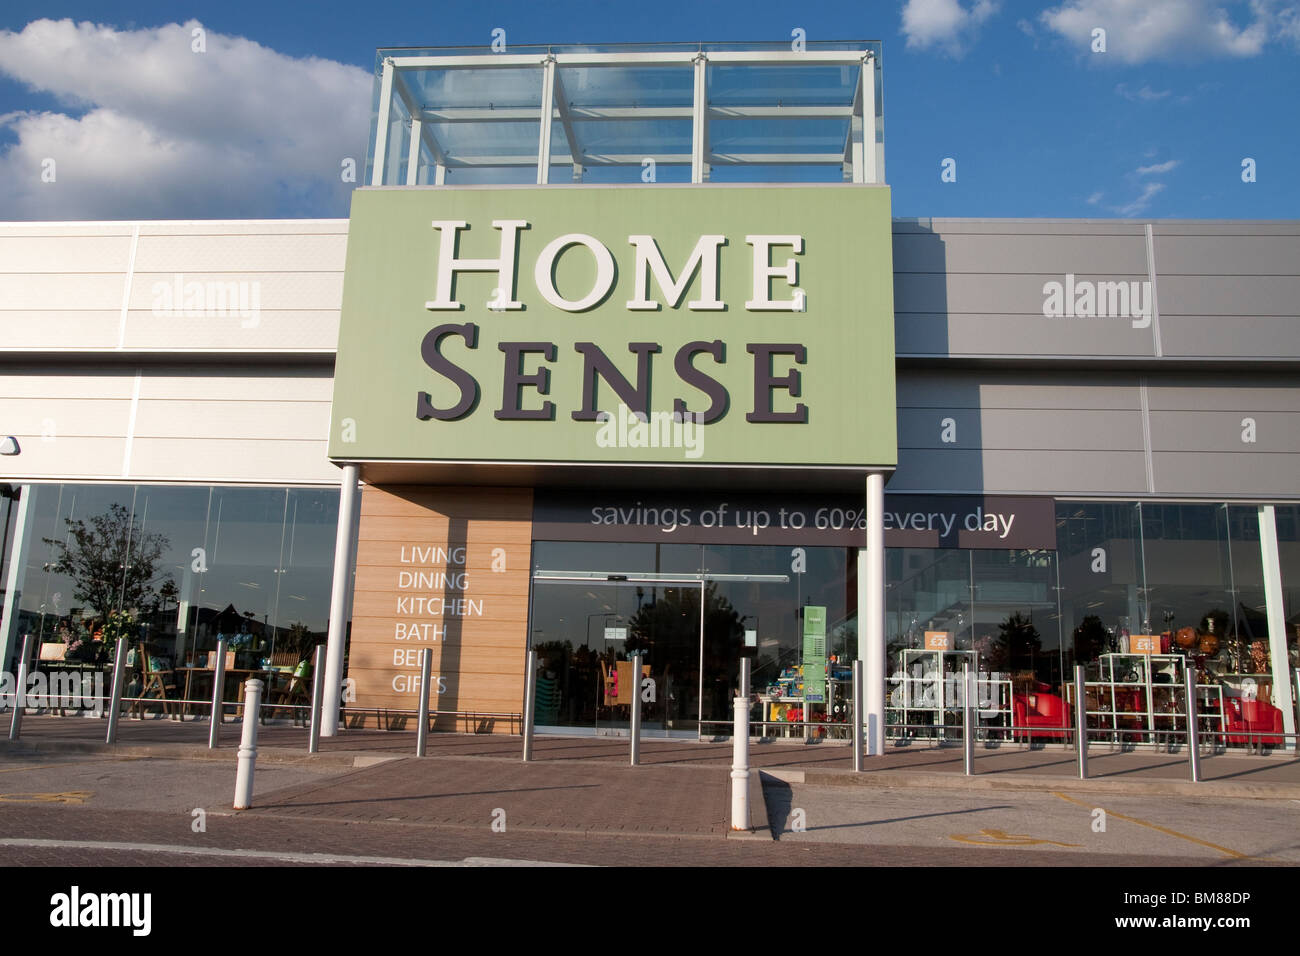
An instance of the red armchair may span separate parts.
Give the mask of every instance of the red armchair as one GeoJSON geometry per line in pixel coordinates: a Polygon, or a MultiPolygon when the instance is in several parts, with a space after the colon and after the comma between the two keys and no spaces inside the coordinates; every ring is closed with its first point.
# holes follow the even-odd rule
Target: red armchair
{"type": "Polygon", "coordinates": [[[1068,735],[1064,728],[1069,728],[1068,712],[1065,702],[1061,697],[1052,694],[1040,693],[1025,695],[1013,694],[1013,718],[1015,727],[1044,728],[1055,728],[1050,730],[1035,730],[1018,732],[1018,736],[1027,734],[1031,741],[1036,737],[1063,739],[1068,735]]]}
{"type": "Polygon", "coordinates": [[[1283,733],[1282,711],[1265,701],[1227,697],[1225,701],[1224,725],[1229,743],[1274,746],[1283,744],[1283,737],[1274,735],[1283,733]]]}
{"type": "MultiPolygon", "coordinates": [[[[1253,735],[1268,732],[1279,734],[1283,732],[1283,723],[1281,710],[1264,701],[1254,700],[1242,700],[1242,709],[1247,731],[1253,735]]],[[[1253,736],[1251,742],[1271,746],[1283,744],[1282,736],[1264,736],[1253,736]]]]}

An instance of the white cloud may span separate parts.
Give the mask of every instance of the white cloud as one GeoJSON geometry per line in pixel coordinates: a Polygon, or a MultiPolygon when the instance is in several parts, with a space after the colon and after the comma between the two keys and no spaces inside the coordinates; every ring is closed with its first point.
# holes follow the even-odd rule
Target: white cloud
{"type": "Polygon", "coordinates": [[[1086,201],[1090,205],[1097,205],[1102,199],[1104,194],[1100,191],[1096,191],[1089,196],[1086,201]]]}
{"type": "Polygon", "coordinates": [[[1270,41],[1288,38],[1300,45],[1300,5],[1282,0],[1072,0],[1042,13],[1039,21],[1082,52],[1090,52],[1094,27],[1106,29],[1106,54],[1097,54],[1129,64],[1158,60],[1173,61],[1195,61],[1208,57],[1249,57],[1259,55],[1270,41]]]}
{"type": "Polygon", "coordinates": [[[1162,174],[1168,172],[1177,167],[1181,162],[1177,160],[1169,160],[1162,163],[1139,167],[1136,171],[1138,175],[1145,175],[1162,174]]]}
{"type": "Polygon", "coordinates": [[[936,47],[953,57],[961,57],[976,37],[980,26],[998,10],[999,4],[994,0],[976,0],[968,6],[957,0],[907,0],[903,7],[901,30],[907,36],[907,48],[924,49],[936,47]]]}
{"type": "Polygon", "coordinates": [[[0,31],[0,73],[56,98],[60,111],[24,111],[0,117],[17,141],[0,149],[0,206],[6,219],[105,219],[247,217],[346,215],[350,185],[340,181],[340,165],[345,156],[355,159],[362,176],[370,117],[371,77],[364,69],[318,58],[295,59],[240,37],[207,32],[205,53],[190,49],[197,22],[126,31],[85,22],[40,20],[19,31],[0,31]],[[54,159],[55,182],[41,182],[42,163],[54,159]]]}
{"type": "Polygon", "coordinates": [[[1288,8],[1279,13],[1277,31],[1279,37],[1288,40],[1294,44],[1297,50],[1300,50],[1300,7],[1288,8]]]}
{"type": "Polygon", "coordinates": [[[1167,90],[1156,91],[1145,85],[1135,91],[1129,89],[1125,84],[1121,83],[1116,86],[1116,92],[1125,98],[1134,101],[1151,102],[1161,100],[1171,95],[1171,91],[1167,90]]]}
{"type": "Polygon", "coordinates": [[[1144,184],[1140,195],[1128,204],[1118,207],[1113,207],[1115,212],[1124,217],[1130,217],[1135,216],[1147,210],[1153,197],[1165,188],[1165,184],[1156,182],[1149,182],[1144,184]]]}

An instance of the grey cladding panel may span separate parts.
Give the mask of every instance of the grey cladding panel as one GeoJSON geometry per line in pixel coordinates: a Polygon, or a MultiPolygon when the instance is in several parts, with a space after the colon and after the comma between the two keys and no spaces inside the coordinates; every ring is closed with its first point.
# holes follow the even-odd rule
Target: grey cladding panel
{"type": "Polygon", "coordinates": [[[1224,235],[1216,236],[1194,235],[1162,235],[1157,230],[1154,235],[1155,261],[1158,276],[1187,275],[1300,275],[1300,235],[1224,235]]]}
{"type": "MultiPolygon", "coordinates": [[[[921,233],[960,234],[993,236],[1008,235],[1042,235],[1123,236],[1144,235],[1144,223],[1140,221],[1103,219],[987,219],[965,218],[895,218],[892,224],[894,234],[921,233]]],[[[1292,223],[1291,232],[1297,231],[1292,223]]]]}
{"type": "MultiPolygon", "coordinates": [[[[1042,318],[1047,295],[1044,290],[1048,282],[1067,283],[1067,271],[1056,273],[914,274],[896,273],[894,277],[895,313],[919,312],[926,313],[979,313],[999,315],[1020,315],[1042,318]]],[[[1147,272],[1137,273],[1073,273],[1077,289],[1084,282],[1146,282],[1147,272]]],[[[1140,290],[1141,301],[1146,302],[1146,292],[1140,290]]],[[[1162,312],[1164,290],[1160,289],[1162,312]]]]}
{"type": "Polygon", "coordinates": [[[1154,338],[1150,320],[1139,317],[1150,312],[1150,292],[1144,267],[1141,273],[1081,273],[1064,270],[1058,273],[1014,274],[995,272],[980,274],[894,273],[895,347],[900,355],[1032,355],[1036,356],[1089,355],[1145,356],[1154,355],[1154,338]],[[1056,298],[1077,301],[1086,282],[1091,284],[1095,312],[1109,313],[1103,316],[1044,315],[1051,283],[1059,283],[1056,298]]]}
{"type": "Polygon", "coordinates": [[[899,409],[898,448],[959,448],[993,450],[1053,450],[1069,453],[1077,451],[1120,450],[1143,451],[1143,439],[1140,411],[1122,411],[985,408],[981,410],[899,409]],[[950,445],[942,441],[944,418],[950,418],[956,441],[950,445]]]}
{"type": "MultiPolygon", "coordinates": [[[[1146,282],[1147,274],[1145,223],[1132,221],[926,219],[894,221],[895,348],[902,356],[1154,357],[1156,328],[1144,328],[1143,309],[1105,318],[1043,317],[1044,284],[1073,275],[1076,282],[1146,282]]],[[[1158,284],[1160,352],[1167,357],[1275,358],[1300,356],[1300,222],[1181,221],[1152,223],[1158,284]]],[[[1139,284],[1144,306],[1149,306],[1148,290],[1139,284]]]]}
{"type": "Polygon", "coordinates": [[[1300,315],[1277,316],[1161,315],[1162,354],[1171,357],[1237,358],[1254,358],[1270,360],[1300,356],[1300,315]]]}
{"type": "Polygon", "coordinates": [[[981,453],[973,450],[933,450],[900,448],[898,470],[888,484],[889,491],[930,491],[1049,494],[1054,495],[1089,494],[1142,495],[1146,490],[1145,458],[1141,451],[1013,451],[981,453]]]}
{"type": "Polygon", "coordinates": [[[1260,412],[1268,411],[1300,412],[1300,377],[1261,374],[1257,376],[1236,375],[1212,378],[1202,371],[1179,376],[1177,383],[1171,383],[1172,376],[1164,376],[1149,383],[1148,404],[1152,411],[1173,410],[1177,411],[1188,410],[1260,412]]]}
{"type": "Polygon", "coordinates": [[[984,491],[983,457],[979,451],[958,449],[934,450],[908,449],[900,447],[898,451],[898,467],[886,486],[888,491],[924,491],[979,492],[984,491]]]}
{"type": "Polygon", "coordinates": [[[902,369],[898,374],[899,468],[889,487],[893,490],[937,491],[941,490],[1060,494],[1144,494],[1148,490],[1137,374],[1111,371],[1061,373],[1042,370],[902,369]],[[956,420],[958,442],[954,445],[941,443],[941,418],[956,420]]]}
{"type": "Polygon", "coordinates": [[[1154,336],[1151,328],[1134,328],[1131,321],[1123,318],[1045,318],[1041,313],[1032,315],[907,314],[895,313],[895,345],[897,353],[904,356],[1104,356],[1143,357],[1154,356],[1154,336]]]}
{"type": "Polygon", "coordinates": [[[1156,493],[1193,495],[1214,498],[1221,496],[1261,498],[1300,498],[1300,454],[1255,454],[1248,456],[1190,451],[1186,452],[1160,452],[1152,455],[1156,493]]]}
{"type": "Polygon", "coordinates": [[[1300,275],[1217,275],[1171,276],[1161,273],[1157,263],[1159,309],[1162,317],[1180,314],[1192,315],[1253,316],[1300,316],[1300,275]]]}
{"type": "Polygon", "coordinates": [[[1146,273],[1145,240],[1140,231],[1133,236],[1107,236],[998,234],[976,235],[957,233],[895,233],[893,243],[893,265],[896,273],[1058,274],[1071,273],[1127,274],[1146,273]]]}
{"type": "Polygon", "coordinates": [[[1300,235],[1300,222],[1292,220],[1173,220],[1163,221],[1157,220],[1152,223],[1154,236],[1158,239],[1165,236],[1250,236],[1254,235],[1287,237],[1300,235]]]}
{"type": "Polygon", "coordinates": [[[1140,409],[1137,375],[1112,372],[1056,372],[1036,370],[1012,371],[935,370],[910,368],[898,371],[896,382],[897,403],[900,408],[945,408],[1102,409],[1140,409]]]}
{"type": "MultiPolygon", "coordinates": [[[[1260,453],[1279,452],[1300,454],[1300,416],[1283,412],[1264,412],[1260,413],[1193,411],[1162,411],[1150,413],[1151,446],[1155,452],[1173,451],[1183,452],[1202,451],[1240,456],[1239,467],[1248,468],[1260,453]],[[1250,435],[1250,430],[1241,423],[1248,418],[1254,421],[1254,442],[1242,441],[1243,434],[1250,435]]],[[[1300,486],[1300,472],[1293,479],[1300,486]]]]}

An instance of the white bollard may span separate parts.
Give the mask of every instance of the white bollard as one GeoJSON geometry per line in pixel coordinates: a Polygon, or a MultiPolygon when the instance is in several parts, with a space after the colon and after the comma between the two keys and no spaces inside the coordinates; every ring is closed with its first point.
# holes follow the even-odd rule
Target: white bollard
{"type": "Polygon", "coordinates": [[[749,701],[747,697],[735,697],[734,704],[733,752],[731,814],[731,831],[747,831],[751,829],[749,821],[749,775],[748,760],[749,738],[749,701]]]}
{"type": "Polygon", "coordinates": [[[247,809],[251,803],[257,747],[258,720],[263,689],[263,681],[251,678],[245,685],[245,704],[241,742],[238,752],[238,764],[234,803],[234,809],[247,809]]]}

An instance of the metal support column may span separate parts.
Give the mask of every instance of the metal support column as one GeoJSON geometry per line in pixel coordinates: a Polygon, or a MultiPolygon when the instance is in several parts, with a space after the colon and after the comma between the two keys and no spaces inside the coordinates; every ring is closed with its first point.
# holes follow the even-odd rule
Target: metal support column
{"type": "Polygon", "coordinates": [[[378,110],[376,120],[376,138],[371,181],[372,186],[384,185],[383,181],[391,119],[393,86],[395,66],[391,58],[384,59],[378,110]]]}
{"type": "Polygon", "coordinates": [[[1199,737],[1197,719],[1196,676],[1194,668],[1190,667],[1186,669],[1185,679],[1187,736],[1191,777],[1192,782],[1200,782],[1200,766],[1199,737]]]}
{"type": "Polygon", "coordinates": [[[867,515],[867,547],[858,553],[858,659],[864,662],[864,710],[867,756],[877,756],[884,753],[885,721],[884,669],[886,652],[884,637],[884,623],[883,474],[873,473],[867,477],[866,509],[867,515]]]}
{"type": "Polygon", "coordinates": [[[554,56],[549,55],[542,62],[543,70],[537,177],[536,181],[538,185],[546,185],[549,181],[549,170],[551,154],[551,134],[553,121],[556,62],[554,56]]]}
{"type": "MultiPolygon", "coordinates": [[[[638,766],[640,756],[640,741],[642,710],[641,705],[641,689],[642,655],[638,652],[631,657],[632,670],[632,699],[630,709],[630,766],[638,766]]],[[[746,662],[742,660],[742,666],[746,662]]]]}
{"type": "Polygon", "coordinates": [[[1085,670],[1083,665],[1076,665],[1074,678],[1075,710],[1075,738],[1077,753],[1079,779],[1088,779],[1088,745],[1086,713],[1087,709],[1085,687],[1085,670]]]}
{"type": "Polygon", "coordinates": [[[862,772],[864,768],[864,725],[863,718],[864,688],[863,661],[859,659],[852,662],[852,729],[853,767],[854,772],[862,772]]]}
{"type": "Polygon", "coordinates": [[[866,184],[875,184],[881,181],[877,155],[876,134],[875,55],[867,54],[862,63],[862,168],[860,180],[855,177],[854,181],[866,184]]]}
{"type": "Polygon", "coordinates": [[[118,724],[120,717],[122,696],[126,679],[125,674],[125,660],[127,644],[127,638],[119,637],[115,645],[113,665],[113,673],[106,739],[108,745],[115,744],[118,724]]]}
{"type": "Polygon", "coordinates": [[[972,683],[972,674],[970,670],[969,662],[963,662],[963,693],[962,697],[963,713],[963,745],[964,773],[969,776],[974,774],[975,728],[976,714],[974,705],[976,696],[972,683]]]}
{"type": "Polygon", "coordinates": [[[223,704],[227,649],[227,643],[224,638],[218,640],[213,670],[212,706],[210,717],[209,749],[215,749],[219,746],[220,732],[221,726],[224,720],[224,708],[223,704]]]}
{"type": "Polygon", "coordinates": [[[408,165],[406,179],[406,185],[418,185],[419,160],[421,153],[421,132],[422,120],[416,116],[412,116],[410,142],[408,154],[408,165]]]}
{"type": "MultiPolygon", "coordinates": [[[[1296,717],[1292,702],[1291,672],[1288,667],[1287,638],[1287,623],[1285,617],[1274,505],[1259,506],[1260,544],[1266,601],[1270,655],[1272,667],[1274,703],[1282,710],[1284,733],[1296,734],[1296,717]]],[[[1293,752],[1296,747],[1296,738],[1286,737],[1284,746],[1293,752]]]]}
{"type": "Polygon", "coordinates": [[[15,741],[20,738],[22,720],[27,699],[28,667],[32,650],[32,636],[28,633],[24,638],[21,658],[18,666],[14,705],[9,734],[9,740],[15,741]]]}
{"type": "Polygon", "coordinates": [[[319,743],[321,724],[326,650],[324,645],[317,645],[313,654],[312,689],[308,752],[313,754],[319,752],[319,743]]]}
{"type": "Polygon", "coordinates": [[[427,749],[429,710],[429,687],[431,676],[432,655],[428,647],[421,649],[421,665],[420,698],[418,710],[417,743],[416,753],[417,757],[425,757],[427,749]]]}
{"type": "Polygon", "coordinates": [[[702,717],[703,697],[705,621],[706,581],[702,578],[700,582],[699,635],[699,660],[697,702],[697,740],[702,740],[704,723],[702,717]]]}
{"type": "Polygon", "coordinates": [[[342,689],[344,653],[347,632],[349,596],[353,581],[353,542],[356,536],[355,507],[358,477],[358,465],[348,464],[343,467],[334,556],[321,731],[322,735],[328,737],[335,736],[338,731],[342,689]]]}
{"type": "Polygon", "coordinates": [[[702,183],[706,181],[707,151],[707,58],[702,52],[694,60],[693,108],[692,117],[692,148],[691,183],[702,183]]]}
{"type": "Polygon", "coordinates": [[[526,661],[523,724],[523,733],[524,743],[522,760],[526,762],[532,760],[533,754],[535,712],[536,708],[536,683],[538,667],[538,659],[536,649],[530,648],[527,653],[526,661]]]}

